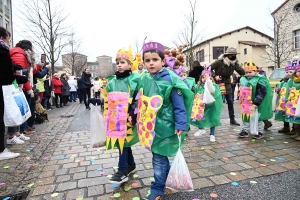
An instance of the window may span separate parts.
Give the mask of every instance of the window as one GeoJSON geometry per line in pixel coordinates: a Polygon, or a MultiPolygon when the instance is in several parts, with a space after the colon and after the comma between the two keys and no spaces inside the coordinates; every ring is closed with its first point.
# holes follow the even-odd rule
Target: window
{"type": "Polygon", "coordinates": [[[300,47],[300,29],[298,30],[296,30],[295,33],[295,49],[299,49],[300,47]]]}
{"type": "Polygon", "coordinates": [[[203,48],[200,52],[200,57],[199,61],[202,62],[204,62],[204,50],[203,48]]]}
{"type": "Polygon", "coordinates": [[[300,13],[300,4],[298,4],[294,7],[294,11],[300,13]]]}
{"type": "Polygon", "coordinates": [[[244,51],[244,55],[248,54],[247,53],[247,48],[245,48],[244,51]]]}
{"type": "Polygon", "coordinates": [[[222,46],[218,47],[213,47],[213,59],[219,59],[217,58],[227,50],[228,46],[222,46]]]}
{"type": "Polygon", "coordinates": [[[0,26],[3,26],[3,20],[1,15],[0,18],[0,26]]]}
{"type": "Polygon", "coordinates": [[[6,30],[11,31],[9,30],[10,26],[9,28],[9,22],[7,21],[5,21],[5,26],[6,30]]]}

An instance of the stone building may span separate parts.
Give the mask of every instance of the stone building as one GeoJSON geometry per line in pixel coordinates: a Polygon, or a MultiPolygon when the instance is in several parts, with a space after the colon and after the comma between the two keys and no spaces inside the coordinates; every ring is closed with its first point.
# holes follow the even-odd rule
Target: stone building
{"type": "Polygon", "coordinates": [[[70,71],[71,73],[69,74],[72,74],[76,76],[81,76],[82,71],[86,68],[87,68],[87,56],[76,52],[71,53],[62,55],[62,61],[63,67],[65,71],[70,71]]]}
{"type": "MultiPolygon", "coordinates": [[[[276,31],[276,26],[278,26],[278,29],[280,33],[276,38],[276,34],[274,34],[275,36],[275,40],[277,39],[279,43],[286,43],[288,48],[285,52],[285,53],[289,58],[290,59],[295,56],[300,56],[300,0],[286,0],[275,10],[272,13],[273,19],[277,21],[275,22],[274,20],[274,26],[276,31]],[[282,19],[282,23],[280,23],[281,21],[282,19]]],[[[286,63],[282,63],[281,67],[285,67],[283,66],[287,64],[286,63]]]]}
{"type": "MultiPolygon", "coordinates": [[[[13,34],[12,21],[12,4],[11,0],[0,0],[0,26],[4,27],[6,29],[12,34],[13,34]]],[[[13,37],[11,37],[11,38],[13,42],[13,37]]],[[[11,45],[12,47],[12,44],[11,45]]]]}
{"type": "MultiPolygon", "coordinates": [[[[268,43],[273,43],[273,38],[253,28],[246,26],[211,38],[204,41],[194,46],[194,52],[196,52],[196,58],[202,65],[206,62],[212,63],[222,54],[225,52],[228,47],[233,47],[237,49],[238,54],[237,56],[242,66],[243,62],[249,62],[250,58],[258,66],[263,67],[268,76],[273,70],[273,63],[267,61],[261,58],[261,55],[264,54],[268,43]]],[[[182,52],[187,56],[187,50],[182,52]]],[[[188,58],[185,59],[187,62],[188,58]]]]}
{"type": "Polygon", "coordinates": [[[116,72],[116,64],[112,62],[112,57],[104,55],[97,57],[97,61],[95,62],[88,62],[88,67],[90,70],[91,75],[92,73],[92,77],[106,77],[112,75],[116,72]]]}

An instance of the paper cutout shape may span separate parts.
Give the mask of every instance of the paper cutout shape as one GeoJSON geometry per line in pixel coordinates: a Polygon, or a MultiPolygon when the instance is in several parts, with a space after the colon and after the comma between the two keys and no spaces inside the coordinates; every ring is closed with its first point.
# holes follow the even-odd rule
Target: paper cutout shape
{"type": "Polygon", "coordinates": [[[284,86],[283,88],[281,88],[280,92],[277,98],[277,105],[275,111],[276,112],[285,112],[286,102],[285,104],[286,89],[284,86]]]}
{"type": "Polygon", "coordinates": [[[192,121],[200,120],[204,120],[204,116],[205,104],[203,102],[203,96],[205,95],[197,93],[194,97],[193,105],[192,109],[191,116],[192,121]]]}
{"type": "Polygon", "coordinates": [[[155,131],[156,116],[163,103],[163,99],[161,96],[157,95],[151,96],[153,97],[148,97],[143,95],[143,89],[142,87],[138,95],[138,110],[137,119],[138,123],[137,124],[139,140],[140,140],[140,144],[147,149],[150,150],[155,136],[155,131]]]}
{"type": "Polygon", "coordinates": [[[242,86],[240,88],[240,95],[241,107],[242,119],[244,119],[249,120],[250,118],[252,103],[252,87],[248,87],[242,86]]]}
{"type": "Polygon", "coordinates": [[[291,89],[290,87],[290,92],[288,98],[288,100],[286,104],[286,108],[285,112],[287,117],[289,118],[294,116],[295,115],[296,107],[298,102],[300,91],[298,90],[294,87],[292,87],[291,89]]]}

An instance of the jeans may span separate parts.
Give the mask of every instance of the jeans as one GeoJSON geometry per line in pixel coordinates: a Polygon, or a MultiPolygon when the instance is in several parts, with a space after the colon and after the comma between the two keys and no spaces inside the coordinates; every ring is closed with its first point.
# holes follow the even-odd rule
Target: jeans
{"type": "Polygon", "coordinates": [[[148,197],[149,200],[156,200],[154,199],[158,196],[163,196],[166,184],[167,177],[169,172],[170,168],[169,160],[167,156],[163,156],[152,152],[153,156],[152,161],[154,173],[154,179],[155,181],[151,183],[151,193],[148,197]]]}
{"type": "Polygon", "coordinates": [[[15,126],[17,127],[8,127],[8,129],[7,133],[9,136],[13,135],[17,132],[20,132],[20,126],[15,126]]]}
{"type": "Polygon", "coordinates": [[[47,109],[51,109],[51,106],[50,101],[49,103],[51,97],[47,97],[47,96],[44,98],[43,107],[47,109]]]}
{"type": "Polygon", "coordinates": [[[232,99],[234,102],[234,98],[235,92],[236,84],[231,84],[232,92],[232,99]]]}
{"type": "MultiPolygon", "coordinates": [[[[210,130],[210,135],[215,135],[215,127],[211,127],[210,130]]],[[[202,130],[204,129],[199,129],[202,130]]]]}
{"type": "Polygon", "coordinates": [[[77,93],[76,91],[71,91],[70,94],[70,102],[75,101],[76,101],[77,93]]]}
{"type": "MultiPolygon", "coordinates": [[[[28,124],[26,120],[21,126],[20,124],[20,131],[22,132],[26,129],[28,128],[28,124]]],[[[27,102],[30,107],[31,104],[31,100],[34,98],[29,97],[31,96],[27,94],[25,94],[27,102]]],[[[34,111],[33,113],[30,114],[34,115],[34,111]]]]}
{"type": "Polygon", "coordinates": [[[225,98],[228,106],[229,116],[231,121],[233,121],[235,119],[234,110],[232,98],[232,94],[225,94],[225,98]]]}
{"type": "Polygon", "coordinates": [[[34,98],[32,98],[30,104],[30,110],[32,115],[30,115],[32,116],[28,118],[27,123],[29,127],[33,127],[35,120],[35,115],[36,99],[34,98]]]}
{"type": "Polygon", "coordinates": [[[91,93],[90,88],[83,88],[82,90],[82,94],[83,100],[87,108],[89,105],[89,100],[91,97],[91,93]],[[87,100],[86,98],[87,96],[87,100]]]}
{"type": "Polygon", "coordinates": [[[55,94],[55,99],[56,107],[59,107],[58,100],[59,97],[60,106],[64,105],[63,104],[62,94],[55,94]]]}
{"type": "Polygon", "coordinates": [[[128,167],[128,165],[133,165],[135,164],[134,159],[132,152],[131,147],[125,147],[124,146],[123,151],[122,155],[120,149],[119,151],[119,155],[118,172],[120,172],[127,173],[128,167]]]}

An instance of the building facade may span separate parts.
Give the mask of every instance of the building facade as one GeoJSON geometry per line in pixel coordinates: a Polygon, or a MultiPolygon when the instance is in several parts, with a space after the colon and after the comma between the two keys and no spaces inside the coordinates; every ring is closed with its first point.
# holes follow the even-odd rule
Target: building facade
{"type": "Polygon", "coordinates": [[[12,24],[12,4],[11,0],[0,0],[0,26],[1,26],[7,29],[11,34],[13,33],[12,24]]]}
{"type": "Polygon", "coordinates": [[[99,77],[100,77],[100,69],[99,64],[96,60],[96,62],[88,62],[87,65],[90,71],[91,75],[92,78],[99,77]]]}
{"type": "MultiPolygon", "coordinates": [[[[240,28],[209,39],[198,44],[193,47],[196,53],[195,57],[202,65],[206,62],[211,63],[218,59],[219,56],[225,52],[228,47],[233,47],[237,49],[239,62],[240,62],[242,66],[244,62],[249,62],[251,58],[253,62],[258,66],[262,67],[266,71],[268,75],[273,71],[273,63],[262,58],[262,56],[265,52],[269,42],[273,42],[273,38],[253,28],[246,26],[247,27],[240,28]]],[[[183,53],[187,56],[187,49],[183,53]]],[[[188,58],[185,59],[188,60],[188,58]]]]}
{"type": "Polygon", "coordinates": [[[97,77],[101,77],[100,78],[109,76],[115,74],[116,70],[116,64],[112,62],[112,57],[104,55],[100,56],[98,56],[96,62],[88,62],[87,64],[91,74],[93,78],[97,77]]]}
{"type": "Polygon", "coordinates": [[[82,71],[86,68],[88,67],[87,62],[87,56],[76,52],[71,53],[62,55],[62,62],[64,70],[69,73],[75,76],[81,76],[82,71]]]}
{"type": "MultiPolygon", "coordinates": [[[[278,30],[280,34],[276,34],[274,31],[275,38],[278,40],[278,43],[286,43],[288,49],[284,52],[289,59],[291,59],[295,56],[300,56],[300,0],[286,0],[275,10],[272,13],[273,18],[274,20],[274,24],[275,30],[278,30]]],[[[283,66],[287,64],[286,63],[282,63],[281,67],[285,67],[283,66]]]]}

